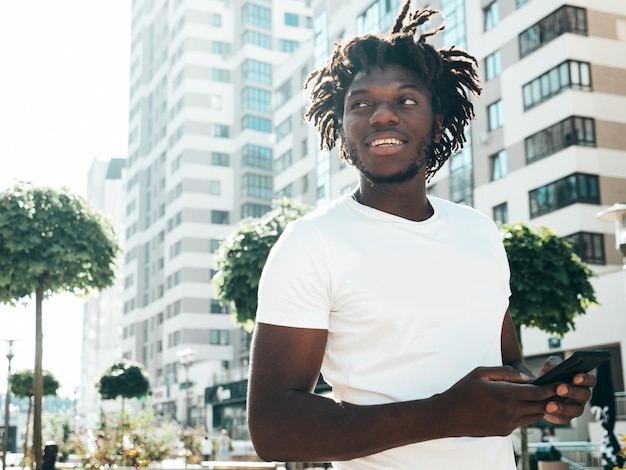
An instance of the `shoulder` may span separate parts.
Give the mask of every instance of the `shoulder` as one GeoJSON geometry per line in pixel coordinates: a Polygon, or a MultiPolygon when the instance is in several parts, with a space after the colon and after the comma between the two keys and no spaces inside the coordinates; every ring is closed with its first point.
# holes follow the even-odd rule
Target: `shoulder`
{"type": "Polygon", "coordinates": [[[429,196],[429,200],[435,209],[439,216],[450,221],[455,221],[458,223],[468,223],[474,225],[482,225],[493,229],[497,229],[497,225],[492,218],[472,207],[436,197],[429,196]]]}

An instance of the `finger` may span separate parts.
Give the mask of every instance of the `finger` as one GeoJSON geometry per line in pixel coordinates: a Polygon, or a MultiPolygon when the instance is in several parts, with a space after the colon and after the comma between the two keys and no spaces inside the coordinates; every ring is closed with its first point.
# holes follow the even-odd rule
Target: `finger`
{"type": "Polygon", "coordinates": [[[595,376],[591,374],[585,373],[581,373],[574,376],[572,382],[574,385],[588,387],[594,387],[597,381],[595,376]]]}
{"type": "Polygon", "coordinates": [[[572,401],[550,401],[545,405],[546,414],[545,418],[549,421],[555,424],[565,424],[571,421],[572,418],[581,416],[584,411],[584,403],[572,401]]]}
{"type": "Polygon", "coordinates": [[[520,383],[528,383],[532,378],[510,366],[504,366],[502,367],[486,367],[478,368],[477,372],[482,379],[492,381],[502,381],[520,383]]]}
{"type": "Polygon", "coordinates": [[[591,397],[591,389],[588,387],[573,386],[568,384],[559,384],[556,388],[556,394],[567,401],[573,401],[578,402],[583,404],[587,402],[591,397]]]}

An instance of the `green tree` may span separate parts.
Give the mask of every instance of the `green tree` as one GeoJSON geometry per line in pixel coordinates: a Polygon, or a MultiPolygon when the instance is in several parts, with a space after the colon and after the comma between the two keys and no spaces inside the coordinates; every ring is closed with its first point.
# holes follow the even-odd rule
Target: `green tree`
{"type": "Polygon", "coordinates": [[[311,209],[307,206],[299,204],[292,200],[284,198],[273,202],[272,210],[261,217],[248,220],[223,240],[216,254],[216,261],[218,270],[213,279],[217,295],[222,303],[233,303],[235,312],[235,321],[250,332],[253,328],[257,305],[257,294],[259,279],[270,250],[289,222],[298,218],[305,214],[311,209]]]}
{"type": "MultiPolygon", "coordinates": [[[[521,330],[522,326],[536,328],[559,337],[574,329],[576,316],[584,314],[589,307],[597,303],[594,290],[589,279],[595,276],[587,265],[574,253],[570,244],[550,228],[541,226],[532,226],[522,223],[501,225],[503,241],[509,262],[511,273],[511,295],[509,307],[522,352],[521,330]]],[[[521,427],[522,469],[529,470],[527,427],[521,427]]]]}
{"type": "Polygon", "coordinates": [[[573,251],[566,239],[558,235],[551,228],[517,223],[502,226],[504,243],[511,271],[511,296],[509,309],[518,333],[518,338],[521,342],[521,326],[534,327],[559,337],[574,329],[576,316],[584,314],[589,307],[598,303],[590,279],[595,276],[588,266],[573,251]]]}
{"type": "Polygon", "coordinates": [[[35,187],[26,183],[20,183],[0,193],[0,302],[14,305],[21,300],[35,294],[35,339],[33,444],[35,469],[40,470],[42,465],[41,411],[43,391],[42,362],[43,353],[42,309],[43,299],[55,293],[68,292],[83,296],[94,290],[101,290],[113,284],[115,277],[115,261],[121,250],[110,223],[92,207],[88,201],[63,189],[57,190],[46,187],[35,187]]]}
{"type": "Polygon", "coordinates": [[[96,388],[103,400],[113,399],[122,396],[122,425],[124,422],[124,400],[127,398],[138,398],[147,396],[151,394],[150,377],[141,364],[126,359],[122,359],[107,368],[96,384],[96,388]]]}
{"type": "MultiPolygon", "coordinates": [[[[28,436],[32,410],[33,406],[34,390],[34,374],[32,370],[22,370],[12,373],[9,377],[9,384],[11,392],[18,398],[22,399],[27,398],[29,405],[28,409],[25,435],[28,436]]],[[[60,384],[53,374],[46,370],[42,370],[42,379],[43,385],[42,396],[52,396],[56,394],[60,384]]],[[[28,439],[24,440],[24,456],[29,455],[28,450],[28,439]]]]}

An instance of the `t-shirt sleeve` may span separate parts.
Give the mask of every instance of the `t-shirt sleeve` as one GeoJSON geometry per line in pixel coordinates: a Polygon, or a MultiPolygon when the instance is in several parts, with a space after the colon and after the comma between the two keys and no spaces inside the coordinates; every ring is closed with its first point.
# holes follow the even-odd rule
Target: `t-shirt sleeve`
{"type": "Polygon", "coordinates": [[[270,252],[259,281],[258,302],[256,317],[257,322],[293,327],[320,329],[328,329],[331,304],[331,287],[327,252],[324,239],[318,229],[306,219],[300,219],[289,224],[270,252]]]}

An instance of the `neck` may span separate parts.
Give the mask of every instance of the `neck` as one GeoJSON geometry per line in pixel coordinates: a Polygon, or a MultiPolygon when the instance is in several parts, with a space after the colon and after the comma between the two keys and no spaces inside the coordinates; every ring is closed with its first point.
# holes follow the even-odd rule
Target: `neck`
{"type": "Polygon", "coordinates": [[[425,186],[407,185],[400,188],[396,185],[392,184],[388,185],[376,185],[372,186],[366,182],[360,181],[359,185],[353,193],[354,199],[361,204],[394,215],[410,220],[417,221],[423,221],[428,219],[433,215],[434,211],[428,200],[425,186]]]}

